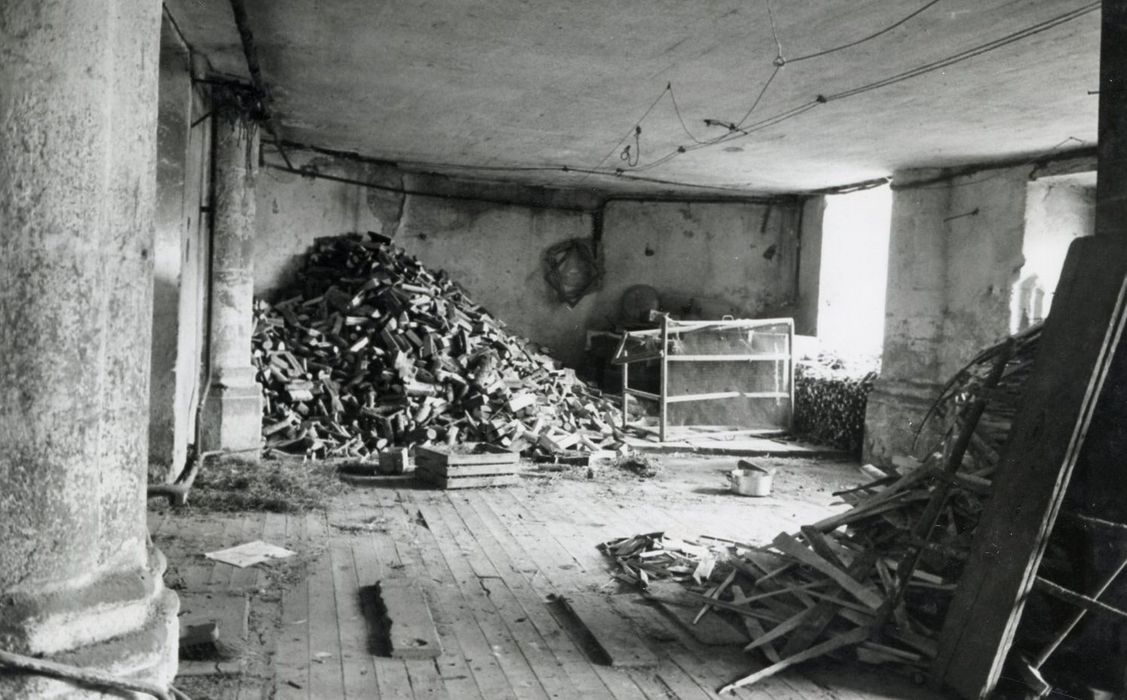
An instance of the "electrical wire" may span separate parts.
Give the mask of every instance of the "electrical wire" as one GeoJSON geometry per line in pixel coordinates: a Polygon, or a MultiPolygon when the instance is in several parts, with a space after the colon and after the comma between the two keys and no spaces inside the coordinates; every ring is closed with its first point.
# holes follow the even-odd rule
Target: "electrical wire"
{"type": "Polygon", "coordinates": [[[783,55],[783,51],[779,36],[777,27],[770,0],[764,0],[768,14],[769,21],[772,34],[776,47],[776,56],[775,63],[776,67],[780,67],[787,62],[783,55]]]}
{"type": "Polygon", "coordinates": [[[1019,31],[963,51],[947,58],[934,61],[887,78],[848,90],[826,96],[826,101],[833,101],[843,99],[891,85],[959,63],[1009,45],[1016,42],[1043,32],[1097,10],[1101,7],[1102,2],[1093,2],[1086,5],[1019,31]]]}
{"type": "Polygon", "coordinates": [[[681,146],[656,160],[633,169],[627,172],[643,172],[658,167],[680,155],[707,147],[744,137],[800,115],[818,106],[823,102],[819,99],[815,99],[745,127],[738,127],[734,125],[725,125],[710,119],[715,124],[726,126],[730,129],[728,133],[697,145],[691,146],[681,146]]]}
{"type": "Polygon", "coordinates": [[[743,125],[751,115],[759,104],[766,93],[769,87],[781,69],[781,65],[776,64],[773,70],[764,84],[746,113],[736,125],[737,128],[742,127],[743,125]]]}
{"type": "MultiPolygon", "coordinates": [[[[634,130],[636,145],[634,156],[630,157],[629,146],[620,153],[620,159],[626,162],[631,170],[638,169],[640,158],[640,148],[637,144],[637,138],[640,133],[640,125],[666,94],[670,95],[675,114],[682,128],[692,141],[698,146],[714,145],[718,140],[701,141],[689,131],[682,116],[674,95],[671,80],[642,116],[635,124],[634,130]]],[[[729,127],[732,129],[739,129],[747,120],[757,107],[780,70],[785,63],[770,0],[764,0],[777,51],[773,70],[759,91],[754,101],[739,122],[729,127]]],[[[630,136],[629,131],[603,159],[591,169],[598,170],[606,161],[630,136]]],[[[686,152],[686,148],[678,147],[676,155],[686,152]]],[[[615,172],[622,175],[623,169],[619,168],[615,172]]],[[[663,163],[672,158],[665,155],[663,163]]],[[[707,125],[712,120],[705,120],[707,125]]],[[[649,164],[651,168],[656,166],[649,164]]]]}
{"type": "Polygon", "coordinates": [[[932,0],[896,22],[874,33],[857,40],[835,47],[789,59],[786,59],[787,63],[795,63],[820,57],[860,45],[891,31],[940,2],[942,0],[932,0]]]}
{"type": "Polygon", "coordinates": [[[624,161],[628,166],[632,167],[637,166],[640,160],[641,156],[640,138],[641,132],[641,125],[636,125],[634,135],[634,145],[633,156],[631,153],[631,145],[627,144],[620,154],[620,160],[624,161]]]}
{"type": "MultiPolygon", "coordinates": [[[[729,193],[739,196],[742,201],[757,202],[776,201],[777,197],[751,194],[745,189],[720,185],[709,185],[634,175],[629,172],[597,170],[567,166],[474,166],[454,164],[404,164],[417,167],[430,167],[437,170],[446,169],[479,170],[499,172],[558,172],[582,174],[586,176],[595,175],[642,183],[729,193]]],[[[481,201],[507,206],[521,206],[533,208],[554,209],[589,212],[594,209],[553,204],[538,204],[472,195],[464,195],[423,191],[385,185],[357,179],[342,177],[264,161],[262,167],[301,176],[355,185],[376,190],[408,195],[440,199],[464,201],[481,201]]],[[[277,148],[277,144],[264,141],[277,148]]]]}
{"type": "Polygon", "coordinates": [[[849,98],[927,74],[993,51],[1049,30],[1099,9],[1101,2],[1092,2],[1026,28],[965,50],[948,57],[927,63],[886,78],[828,95],[819,95],[814,99],[748,127],[726,124],[717,120],[706,120],[707,123],[729,127],[729,132],[715,139],[693,145],[681,146],[649,163],[644,164],[632,170],[643,171],[660,166],[682,154],[748,136],[756,131],[773,126],[801,115],[819,105],[849,98]]]}
{"type": "Polygon", "coordinates": [[[705,143],[697,138],[688,128],[683,118],[674,92],[673,91],[671,83],[670,82],[667,86],[670,92],[670,96],[674,109],[675,114],[683,130],[690,140],[697,144],[705,143]]]}
{"type": "Polygon", "coordinates": [[[662,90],[645,111],[640,118],[636,120],[634,125],[607,153],[591,170],[598,170],[626,141],[635,131],[658,104],[667,92],[671,91],[671,83],[667,83],[666,88],[662,90]]]}

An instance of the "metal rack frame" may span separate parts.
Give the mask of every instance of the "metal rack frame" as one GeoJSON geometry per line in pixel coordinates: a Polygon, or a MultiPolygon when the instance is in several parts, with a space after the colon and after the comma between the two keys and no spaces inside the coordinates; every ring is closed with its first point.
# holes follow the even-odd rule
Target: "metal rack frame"
{"type": "Polygon", "coordinates": [[[756,319],[727,319],[716,321],[683,321],[671,319],[662,314],[659,328],[624,332],[612,362],[622,366],[622,399],[623,427],[627,422],[630,397],[658,402],[659,406],[659,440],[665,443],[668,432],[668,406],[675,403],[735,398],[766,399],[788,399],[788,409],[785,429],[789,430],[793,419],[794,401],[794,327],[792,318],[756,319]],[[728,362],[744,362],[786,362],[786,390],[765,392],[731,391],[692,394],[668,395],[669,363],[728,362]],[[710,327],[754,329],[758,327],[785,325],[787,330],[787,353],[695,355],[677,355],[670,352],[670,337],[685,331],[701,330],[710,327]],[[660,360],[660,388],[658,394],[631,388],[629,384],[629,364],[655,360],[660,360]],[[628,351],[630,340],[643,340],[647,338],[658,338],[658,348],[632,354],[628,351]]]}

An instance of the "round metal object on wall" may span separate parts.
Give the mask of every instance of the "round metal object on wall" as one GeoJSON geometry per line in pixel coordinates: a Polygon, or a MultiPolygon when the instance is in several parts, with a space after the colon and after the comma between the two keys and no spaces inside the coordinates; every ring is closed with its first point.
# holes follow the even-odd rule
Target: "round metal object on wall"
{"type": "Polygon", "coordinates": [[[660,305],[657,291],[653,287],[646,285],[634,285],[624,291],[621,298],[620,307],[623,322],[648,322],[650,318],[650,312],[658,310],[660,305]]]}

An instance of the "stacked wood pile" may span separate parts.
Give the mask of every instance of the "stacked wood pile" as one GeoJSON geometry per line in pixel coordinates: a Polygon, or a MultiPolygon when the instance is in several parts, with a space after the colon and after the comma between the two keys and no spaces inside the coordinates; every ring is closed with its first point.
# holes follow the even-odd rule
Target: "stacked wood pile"
{"type": "Polygon", "coordinates": [[[569,450],[594,450],[620,447],[613,427],[618,420],[616,407],[533,344],[506,331],[505,325],[475,303],[443,272],[434,273],[380,235],[373,233],[317,239],[299,274],[300,284],[277,303],[256,302],[253,359],[266,403],[263,430],[267,449],[316,457],[367,457],[387,447],[477,441],[528,454],[554,454],[569,450]]]}
{"type": "Polygon", "coordinates": [[[859,373],[834,366],[829,363],[801,362],[795,364],[795,402],[793,422],[795,432],[813,441],[837,447],[859,456],[862,446],[867,399],[876,377],[875,373],[859,373]]]}
{"type": "Polygon", "coordinates": [[[890,665],[913,674],[924,674],[937,652],[937,638],[953,592],[958,583],[983,506],[990,495],[992,474],[1032,362],[1041,329],[1035,328],[983,352],[948,383],[930,416],[944,420],[944,438],[928,458],[907,474],[889,476],[836,494],[852,508],[804,527],[796,534],[780,533],[768,546],[710,540],[708,544],[667,539],[659,532],[606,542],[599,547],[618,564],[617,577],[645,589],[662,579],[681,581],[701,605],[697,619],[709,614],[734,615],[748,629],[750,641],[744,649],[763,653],[768,665],[721,688],[722,692],[759,681],[795,664],[846,648],[853,649],[859,661],[890,665]]]}

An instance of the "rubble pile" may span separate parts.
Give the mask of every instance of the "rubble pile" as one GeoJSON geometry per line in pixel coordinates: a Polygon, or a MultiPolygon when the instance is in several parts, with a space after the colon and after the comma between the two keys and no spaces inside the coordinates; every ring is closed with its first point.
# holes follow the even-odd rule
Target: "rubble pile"
{"type": "Polygon", "coordinates": [[[439,443],[482,442],[531,455],[620,448],[614,424],[619,421],[616,406],[530,342],[512,334],[442,271],[434,272],[378,234],[317,238],[299,274],[299,284],[275,304],[256,301],[253,358],[265,403],[263,430],[267,449],[313,457],[367,457],[387,447],[439,443]]]}

